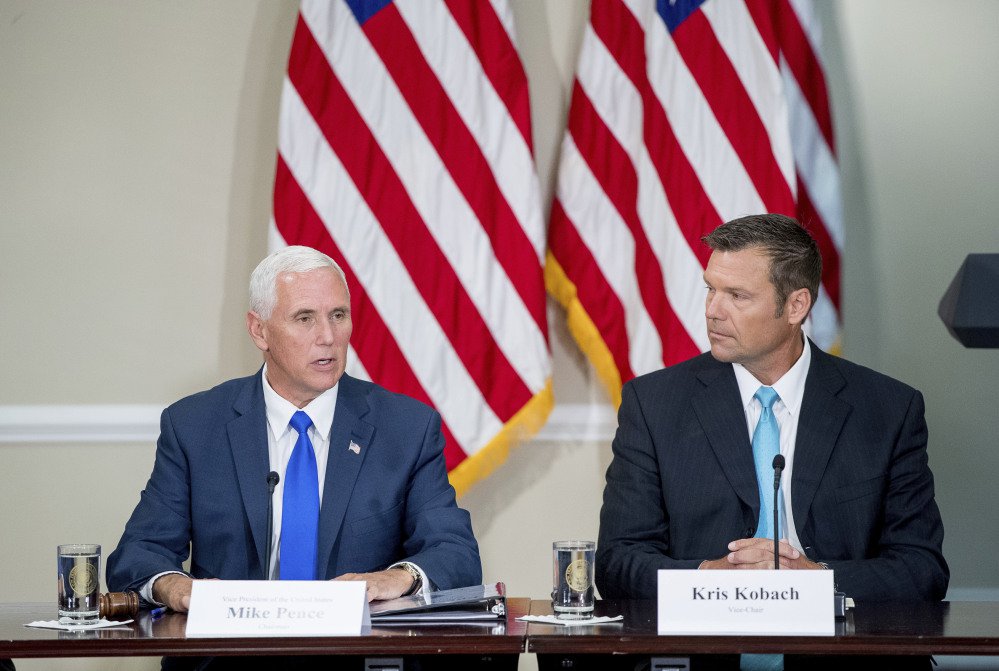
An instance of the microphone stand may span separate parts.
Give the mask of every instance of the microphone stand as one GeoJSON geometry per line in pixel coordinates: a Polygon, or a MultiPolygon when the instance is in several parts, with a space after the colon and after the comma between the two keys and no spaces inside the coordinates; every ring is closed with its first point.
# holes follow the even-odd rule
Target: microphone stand
{"type": "Polygon", "coordinates": [[[270,580],[270,570],[272,543],[273,527],[273,496],[276,485],[280,482],[280,477],[277,472],[272,471],[267,474],[266,480],[268,487],[267,530],[266,539],[265,564],[263,572],[265,580],[270,580]]]}
{"type": "Polygon", "coordinates": [[[785,466],[785,460],[783,456],[779,454],[774,457],[773,466],[775,474],[774,481],[774,503],[773,507],[774,523],[773,529],[774,531],[774,570],[780,570],[779,555],[779,491],[781,475],[782,471],[785,466]]]}

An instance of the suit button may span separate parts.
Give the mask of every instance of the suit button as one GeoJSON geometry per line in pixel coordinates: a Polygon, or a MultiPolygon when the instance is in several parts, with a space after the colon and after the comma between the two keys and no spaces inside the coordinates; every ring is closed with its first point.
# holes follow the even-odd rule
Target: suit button
{"type": "Polygon", "coordinates": [[[752,538],[754,535],[756,530],[752,527],[748,527],[745,531],[745,537],[748,538],[752,538]]]}

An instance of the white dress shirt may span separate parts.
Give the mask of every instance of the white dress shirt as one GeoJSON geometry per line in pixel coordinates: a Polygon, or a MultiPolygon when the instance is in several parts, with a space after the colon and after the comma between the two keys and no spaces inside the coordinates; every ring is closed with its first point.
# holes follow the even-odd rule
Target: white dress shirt
{"type": "MultiPolygon", "coordinates": [[[[786,465],[781,477],[781,489],[784,514],[782,515],[780,535],[804,555],[793,518],[792,497],[792,478],[797,431],[806,380],[811,358],[810,343],[805,340],[802,354],[791,368],[772,385],[779,397],[772,409],[780,430],[780,453],[784,456],[786,465]]],[[[739,363],[733,365],[746,417],[750,443],[762,411],[761,403],[754,397],[759,388],[764,385],[739,363]]]]}

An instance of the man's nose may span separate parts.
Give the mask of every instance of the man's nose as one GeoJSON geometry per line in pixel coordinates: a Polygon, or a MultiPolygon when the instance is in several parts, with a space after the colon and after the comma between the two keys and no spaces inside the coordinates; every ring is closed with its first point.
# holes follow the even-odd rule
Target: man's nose
{"type": "Polygon", "coordinates": [[[317,337],[318,342],[325,345],[333,342],[335,338],[335,326],[330,320],[321,320],[320,327],[317,337]]]}
{"type": "Polygon", "coordinates": [[[718,319],[722,318],[722,313],[720,308],[719,297],[717,294],[707,296],[706,303],[705,314],[708,319],[718,319]]]}

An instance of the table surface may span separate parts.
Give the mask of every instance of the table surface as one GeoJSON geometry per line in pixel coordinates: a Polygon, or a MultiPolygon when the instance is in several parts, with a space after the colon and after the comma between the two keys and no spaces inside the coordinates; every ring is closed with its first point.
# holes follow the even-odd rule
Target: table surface
{"type": "Polygon", "coordinates": [[[155,620],[145,610],[131,623],[120,628],[73,632],[25,627],[31,621],[56,619],[54,603],[18,603],[0,604],[0,657],[22,658],[37,657],[57,657],[199,655],[211,656],[239,654],[266,655],[374,655],[390,653],[411,655],[434,654],[518,654],[523,652],[527,625],[515,619],[528,613],[531,600],[524,598],[507,598],[507,619],[498,623],[374,625],[369,632],[357,637],[303,637],[218,639],[185,637],[187,615],[169,612],[155,620]]]}
{"type": "Polygon", "coordinates": [[[231,639],[186,638],[186,614],[168,613],[154,621],[145,611],[125,627],[76,633],[25,627],[27,621],[55,619],[53,603],[0,603],[0,657],[79,657],[98,656],[223,655],[240,654],[271,655],[484,654],[516,654],[525,651],[538,654],[616,654],[781,652],[811,654],[909,654],[999,655],[999,602],[886,603],[858,604],[845,620],[837,621],[836,637],[717,636],[658,636],[655,601],[597,601],[596,615],[624,615],[623,624],[569,627],[519,622],[514,619],[530,612],[537,615],[552,614],[550,601],[509,598],[507,619],[499,624],[377,625],[360,637],[249,638],[231,639]]]}
{"type": "MultiPolygon", "coordinates": [[[[605,600],[596,602],[596,616],[624,615],[624,621],[619,624],[568,627],[531,623],[528,629],[528,652],[540,654],[596,654],[713,653],[866,654],[917,655],[938,654],[961,655],[999,655],[999,602],[883,603],[860,603],[842,620],[837,620],[837,634],[830,637],[802,636],[661,636],[657,634],[656,601],[625,601],[605,600]]],[[[535,615],[552,615],[551,601],[536,600],[531,602],[531,613],[535,615]]]]}

